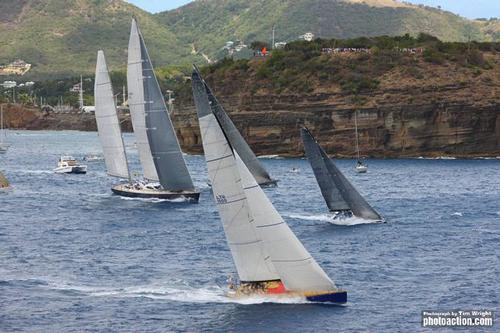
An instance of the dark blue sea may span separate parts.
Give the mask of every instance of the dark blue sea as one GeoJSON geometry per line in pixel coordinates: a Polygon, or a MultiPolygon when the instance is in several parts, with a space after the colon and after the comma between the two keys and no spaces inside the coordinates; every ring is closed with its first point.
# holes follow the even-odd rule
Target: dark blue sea
{"type": "MultiPolygon", "coordinates": [[[[10,132],[11,150],[5,155],[0,155],[0,166],[15,187],[12,192],[0,193],[0,332],[7,332],[325,332],[456,332],[451,329],[426,330],[421,328],[421,310],[482,309],[499,310],[500,274],[500,160],[429,160],[425,159],[369,160],[369,174],[355,175],[352,160],[339,160],[338,165],[366,198],[386,219],[389,223],[340,226],[329,223],[329,216],[307,159],[262,159],[272,176],[280,180],[278,188],[265,190],[298,237],[337,285],[348,291],[349,302],[345,307],[299,303],[289,304],[267,303],[257,300],[238,302],[225,297],[226,280],[235,270],[207,181],[204,156],[185,156],[196,185],[203,190],[199,204],[124,199],[111,194],[110,187],[119,181],[106,175],[103,162],[88,163],[88,175],[57,175],[52,172],[60,155],[70,154],[80,158],[90,153],[101,153],[97,134],[78,132],[10,132]],[[289,173],[292,168],[300,168],[300,173],[289,173]]],[[[140,170],[131,135],[127,134],[126,139],[133,170],[140,170]]],[[[489,332],[499,331],[498,323],[489,332]]]]}

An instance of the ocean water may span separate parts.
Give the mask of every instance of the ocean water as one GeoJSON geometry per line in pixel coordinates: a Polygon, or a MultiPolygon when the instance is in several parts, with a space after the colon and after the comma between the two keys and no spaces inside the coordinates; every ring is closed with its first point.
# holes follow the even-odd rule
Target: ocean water
{"type": "MultiPolygon", "coordinates": [[[[499,309],[500,189],[500,160],[369,160],[369,174],[355,175],[353,161],[343,160],[338,165],[366,198],[387,219],[387,224],[331,225],[327,210],[307,161],[302,159],[262,159],[272,176],[280,180],[279,188],[265,189],[279,211],[306,247],[338,286],[348,290],[349,303],[345,306],[330,306],[304,303],[296,299],[282,305],[257,298],[238,302],[225,297],[226,278],[235,271],[210,190],[206,184],[206,169],[203,156],[185,156],[196,185],[202,190],[199,204],[126,199],[112,195],[109,188],[118,181],[106,176],[103,162],[88,163],[88,175],[56,175],[52,171],[60,154],[71,154],[81,159],[86,154],[100,152],[97,134],[77,132],[37,132],[17,131],[8,136],[13,145],[7,155],[0,155],[0,166],[14,186],[14,191],[0,194],[0,332],[196,332],[201,331],[268,332],[410,332],[425,331],[421,326],[421,310],[499,309]],[[300,169],[299,173],[288,172],[294,167],[300,169]]],[[[127,134],[126,139],[133,170],[139,170],[132,136],[127,134]]]]}

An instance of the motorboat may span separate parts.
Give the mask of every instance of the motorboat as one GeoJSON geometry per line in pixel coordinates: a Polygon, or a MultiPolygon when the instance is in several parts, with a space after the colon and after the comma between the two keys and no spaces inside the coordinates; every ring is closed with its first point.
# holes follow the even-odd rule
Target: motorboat
{"type": "Polygon", "coordinates": [[[70,156],[61,156],[58,162],[58,166],[54,170],[55,173],[63,174],[86,174],[87,170],[87,166],[79,164],[79,163],[74,157],[70,156]]]}

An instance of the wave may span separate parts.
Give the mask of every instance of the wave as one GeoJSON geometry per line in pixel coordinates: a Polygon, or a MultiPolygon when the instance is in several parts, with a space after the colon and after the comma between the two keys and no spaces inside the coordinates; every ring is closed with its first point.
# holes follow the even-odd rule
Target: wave
{"type": "Polygon", "coordinates": [[[455,212],[450,215],[452,216],[463,217],[463,213],[461,212],[455,212]]]}
{"type": "Polygon", "coordinates": [[[284,158],[278,155],[262,155],[257,157],[260,159],[282,159],[284,158]]]}
{"type": "Polygon", "coordinates": [[[351,226],[363,224],[370,224],[381,223],[381,221],[375,220],[369,220],[353,216],[348,218],[334,218],[334,214],[327,214],[309,215],[293,214],[289,214],[288,217],[298,219],[313,221],[321,221],[330,223],[336,225],[347,226],[351,226]]]}
{"type": "Polygon", "coordinates": [[[130,201],[138,201],[150,203],[167,203],[165,202],[172,203],[181,203],[188,202],[192,199],[186,198],[164,199],[156,198],[134,198],[130,197],[118,196],[120,199],[130,201]]]}

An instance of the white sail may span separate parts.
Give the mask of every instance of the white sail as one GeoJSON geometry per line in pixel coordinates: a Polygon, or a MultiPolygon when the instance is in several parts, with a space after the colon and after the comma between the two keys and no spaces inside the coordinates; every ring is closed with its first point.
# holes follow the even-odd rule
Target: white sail
{"type": "MultiPolygon", "coordinates": [[[[250,282],[276,280],[280,279],[263,247],[263,242],[257,237],[257,233],[253,225],[253,221],[237,170],[233,153],[214,115],[210,113],[199,119],[203,142],[204,150],[214,197],[216,201],[224,229],[240,280],[244,282],[250,282]]],[[[207,101],[206,107],[210,108],[207,101]]]]}
{"type": "Polygon", "coordinates": [[[106,167],[109,175],[117,177],[130,179],[130,175],[119,121],[116,109],[112,87],[105,58],[103,51],[98,51],[97,60],[95,82],[94,92],[95,100],[95,113],[99,137],[103,150],[106,167]]]}
{"type": "Polygon", "coordinates": [[[241,177],[244,190],[250,209],[254,219],[253,224],[257,230],[259,238],[264,242],[265,249],[270,256],[273,264],[287,290],[298,291],[324,291],[335,290],[336,288],[334,283],[312,257],[274,207],[239,156],[235,153],[238,170],[241,177]]]}
{"type": "Polygon", "coordinates": [[[140,33],[135,20],[132,21],[128,52],[127,82],[129,91],[129,98],[128,98],[133,127],[140,159],[145,178],[149,180],[155,181],[159,180],[153,160],[149,144],[146,130],[145,109],[143,77],[143,61],[141,51],[140,33]]]}

